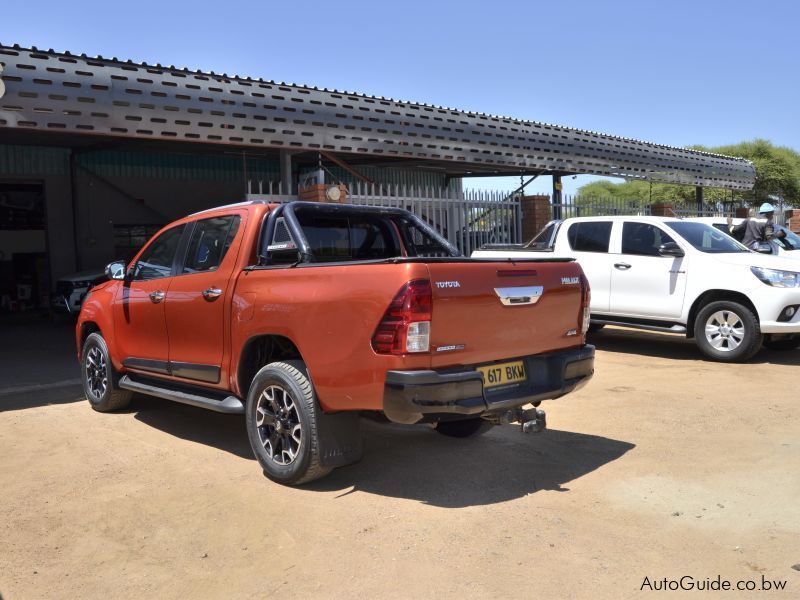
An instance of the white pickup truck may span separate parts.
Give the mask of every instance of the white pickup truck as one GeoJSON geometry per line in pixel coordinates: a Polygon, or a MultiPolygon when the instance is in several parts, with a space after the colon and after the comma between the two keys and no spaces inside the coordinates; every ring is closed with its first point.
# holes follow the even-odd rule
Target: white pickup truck
{"type": "Polygon", "coordinates": [[[763,345],[773,349],[788,350],[800,347],[800,266],[795,260],[752,252],[735,240],[710,225],[673,218],[638,216],[572,218],[550,222],[529,244],[497,246],[488,245],[473,253],[473,257],[515,259],[531,252],[547,252],[577,259],[589,280],[591,287],[591,322],[594,329],[610,324],[686,335],[694,340],[704,355],[713,360],[733,362],[749,360],[763,345]]]}

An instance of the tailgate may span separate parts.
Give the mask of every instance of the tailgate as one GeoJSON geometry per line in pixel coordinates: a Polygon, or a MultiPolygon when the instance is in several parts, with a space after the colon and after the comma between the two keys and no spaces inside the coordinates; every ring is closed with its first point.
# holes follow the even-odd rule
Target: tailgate
{"type": "Polygon", "coordinates": [[[432,368],[489,362],[502,359],[537,354],[581,345],[583,341],[580,331],[582,290],[580,282],[581,270],[577,262],[510,262],[506,259],[498,262],[483,261],[465,262],[428,262],[433,295],[431,334],[432,368]]]}

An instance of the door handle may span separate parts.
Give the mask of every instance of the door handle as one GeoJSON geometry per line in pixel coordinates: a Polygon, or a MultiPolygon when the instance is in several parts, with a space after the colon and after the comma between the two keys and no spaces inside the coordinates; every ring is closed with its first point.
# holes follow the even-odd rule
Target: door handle
{"type": "Polygon", "coordinates": [[[203,291],[202,294],[205,300],[210,301],[214,301],[222,294],[222,290],[218,288],[212,287],[203,291]]]}
{"type": "Polygon", "coordinates": [[[166,293],[160,290],[157,290],[152,292],[148,295],[153,303],[159,303],[164,300],[166,293]]]}
{"type": "Polygon", "coordinates": [[[631,264],[625,263],[619,262],[621,263],[616,263],[614,264],[615,268],[622,270],[627,270],[631,268],[631,264]]]}

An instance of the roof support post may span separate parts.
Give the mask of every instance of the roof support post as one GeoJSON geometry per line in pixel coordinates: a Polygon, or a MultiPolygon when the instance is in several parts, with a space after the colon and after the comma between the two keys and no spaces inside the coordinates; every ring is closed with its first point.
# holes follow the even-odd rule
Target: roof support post
{"type": "Polygon", "coordinates": [[[561,219],[562,189],[561,173],[554,173],[552,176],[552,193],[553,215],[553,219],[561,219]]]}
{"type": "Polygon", "coordinates": [[[288,150],[282,149],[280,151],[280,185],[279,194],[283,194],[290,195],[294,193],[292,152],[288,150]]]}
{"type": "Polygon", "coordinates": [[[695,194],[696,206],[698,212],[702,212],[704,203],[704,188],[701,186],[696,186],[695,190],[695,194]]]}

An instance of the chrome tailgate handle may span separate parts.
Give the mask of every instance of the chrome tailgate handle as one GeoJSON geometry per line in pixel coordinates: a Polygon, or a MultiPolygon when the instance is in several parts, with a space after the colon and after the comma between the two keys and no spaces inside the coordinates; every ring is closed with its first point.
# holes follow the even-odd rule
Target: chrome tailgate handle
{"type": "Polygon", "coordinates": [[[528,286],[526,287],[517,287],[495,288],[494,290],[502,303],[507,306],[526,305],[535,304],[543,294],[543,286],[528,286]]]}

